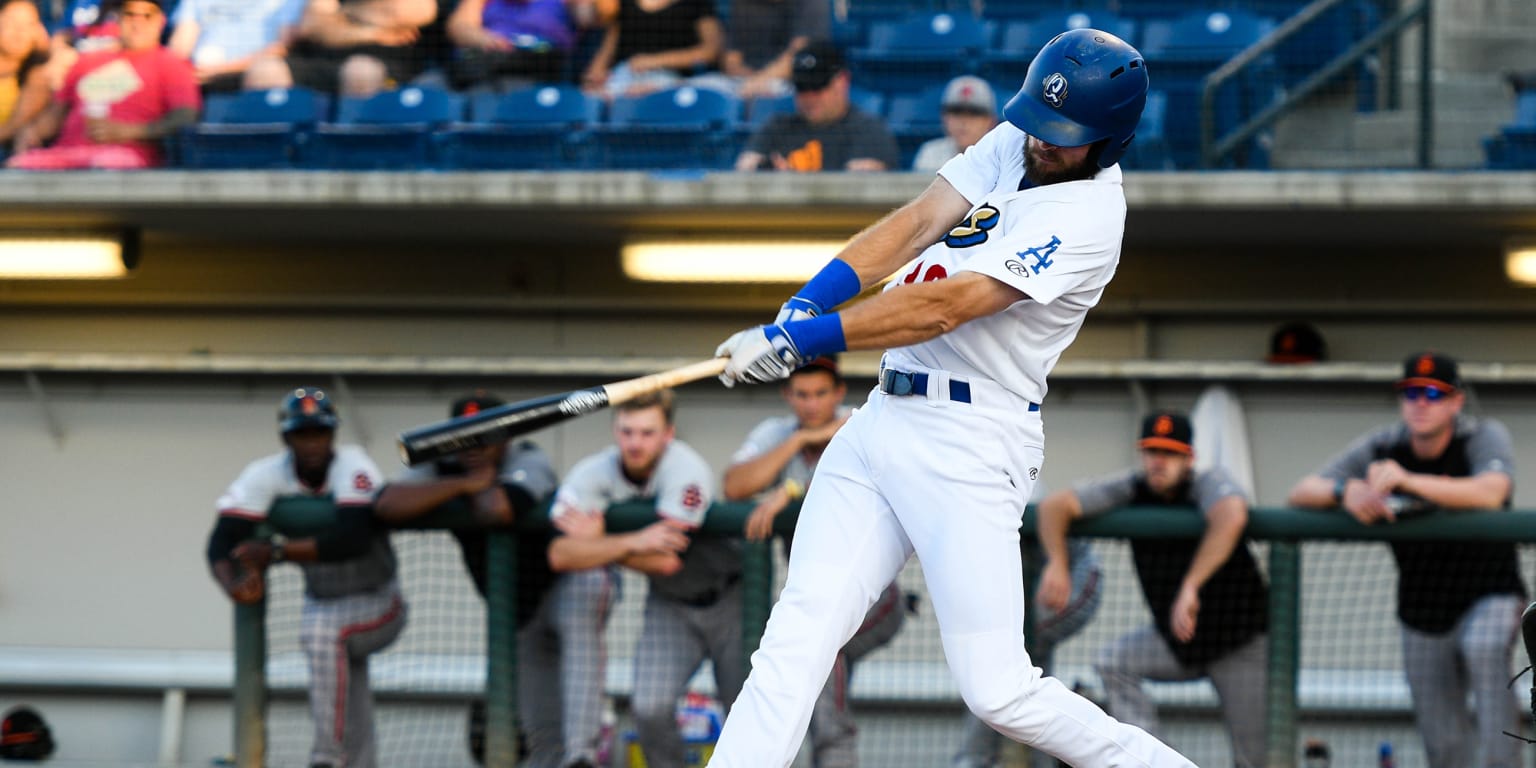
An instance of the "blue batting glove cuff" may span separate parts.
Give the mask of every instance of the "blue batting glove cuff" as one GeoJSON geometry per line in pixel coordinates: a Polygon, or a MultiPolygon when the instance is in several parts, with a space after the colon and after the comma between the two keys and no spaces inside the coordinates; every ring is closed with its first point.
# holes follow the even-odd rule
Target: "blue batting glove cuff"
{"type": "Polygon", "coordinates": [[[790,340],[805,362],[821,356],[846,351],[847,346],[839,312],[817,317],[789,322],[768,328],[780,329],[790,340]]]}
{"type": "Polygon", "coordinates": [[[862,288],[861,282],[855,270],[845,261],[839,258],[834,258],[795,294],[790,303],[798,300],[810,305],[791,307],[786,303],[786,308],[803,309],[814,315],[821,315],[858,295],[862,288]]]}

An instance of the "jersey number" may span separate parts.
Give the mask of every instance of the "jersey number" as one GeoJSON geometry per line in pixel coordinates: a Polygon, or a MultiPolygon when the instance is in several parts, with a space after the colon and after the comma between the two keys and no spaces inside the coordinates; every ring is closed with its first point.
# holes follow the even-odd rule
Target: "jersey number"
{"type": "Polygon", "coordinates": [[[902,280],[902,284],[911,284],[918,281],[919,275],[921,273],[921,282],[927,282],[942,279],[947,277],[947,271],[942,265],[936,264],[929,266],[925,272],[923,269],[923,262],[919,261],[909,273],[902,280]]]}

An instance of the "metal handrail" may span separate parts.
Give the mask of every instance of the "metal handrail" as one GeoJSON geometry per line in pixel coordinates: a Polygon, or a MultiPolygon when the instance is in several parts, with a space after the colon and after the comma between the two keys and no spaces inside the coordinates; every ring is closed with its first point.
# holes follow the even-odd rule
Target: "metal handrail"
{"type": "MultiPolygon", "coordinates": [[[[1321,15],[1345,0],[1316,0],[1283,22],[1274,32],[1250,46],[1206,76],[1202,82],[1200,123],[1202,166],[1212,169],[1239,145],[1273,123],[1340,73],[1416,21],[1422,21],[1427,31],[1430,11],[1430,0],[1420,0],[1416,5],[1404,9],[1292,88],[1287,89],[1285,94],[1218,141],[1215,135],[1215,94],[1221,86],[1259,58],[1277,47],[1321,15]]],[[[1418,157],[1420,167],[1429,167],[1432,125],[1429,119],[1432,103],[1429,73],[1431,52],[1430,37],[1427,32],[1421,36],[1420,77],[1420,123],[1418,157]]]]}

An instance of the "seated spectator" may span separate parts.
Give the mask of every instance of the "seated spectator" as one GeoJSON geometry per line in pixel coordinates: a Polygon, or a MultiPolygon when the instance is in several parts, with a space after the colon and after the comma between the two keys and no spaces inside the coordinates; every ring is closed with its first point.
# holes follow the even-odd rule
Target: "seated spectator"
{"type": "Polygon", "coordinates": [[[245,73],[256,59],[264,56],[280,58],[286,55],[288,45],[297,32],[305,0],[180,0],[174,15],[174,28],[168,47],[176,54],[192,61],[197,79],[205,92],[231,92],[240,90],[245,73]]]}
{"type": "Polygon", "coordinates": [[[954,78],[946,87],[941,100],[941,118],[945,136],[926,142],[920,147],[914,159],[912,170],[932,173],[937,171],[945,162],[972,146],[998,124],[998,109],[995,93],[986,81],[974,76],[967,75],[954,78]]]}
{"type": "Polygon", "coordinates": [[[51,93],[44,65],[48,61],[49,37],[42,23],[36,6],[29,0],[4,0],[0,5],[0,150],[11,142],[21,127],[37,115],[47,104],[51,93]]]}
{"type": "Polygon", "coordinates": [[[684,79],[715,68],[723,47],[723,31],[712,0],[620,0],[616,18],[608,24],[601,45],[583,75],[583,85],[590,91],[609,96],[636,96],[674,86],[684,79]]]}
{"type": "Polygon", "coordinates": [[[429,63],[426,49],[418,43],[423,29],[436,19],[437,0],[308,0],[286,58],[264,56],[251,64],[244,83],[245,88],[254,90],[298,86],[349,97],[366,97],[407,83],[422,73],[429,63]]]}
{"type": "Polygon", "coordinates": [[[447,21],[447,37],[457,50],[449,70],[451,85],[458,90],[485,84],[493,84],[504,90],[534,83],[560,80],[578,39],[579,29],[595,25],[598,13],[594,0],[461,0],[447,21]]]}
{"type": "Polygon", "coordinates": [[[727,28],[728,46],[722,62],[722,72],[733,79],[736,92],[743,99],[784,96],[792,92],[791,75],[794,55],[811,41],[829,38],[831,13],[827,0],[733,0],[727,28]]]}
{"type": "Polygon", "coordinates": [[[7,162],[7,167],[34,170],[79,169],[131,169],[157,166],[162,162],[159,141],[197,120],[201,102],[191,64],[159,44],[166,20],[160,0],[123,0],[120,13],[120,50],[104,50],[82,55],[68,73],[63,87],[42,113],[19,132],[14,143],[17,154],[7,162]],[[55,145],[43,149],[43,141],[58,136],[55,145]]]}
{"type": "Polygon", "coordinates": [[[747,148],[736,160],[737,171],[768,170],[811,172],[827,170],[840,171],[882,171],[894,168],[899,164],[899,151],[894,138],[881,120],[852,107],[849,97],[851,79],[840,51],[829,42],[814,42],[796,54],[794,63],[795,113],[776,115],[749,139],[747,148]]]}

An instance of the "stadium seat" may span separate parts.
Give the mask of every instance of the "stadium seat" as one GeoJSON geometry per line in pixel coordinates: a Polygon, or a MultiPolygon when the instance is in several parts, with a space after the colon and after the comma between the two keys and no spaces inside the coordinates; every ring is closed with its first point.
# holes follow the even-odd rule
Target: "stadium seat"
{"type": "Polygon", "coordinates": [[[736,130],[741,120],[741,102],[732,95],[705,88],[683,86],[638,97],[615,99],[610,107],[609,121],[595,127],[595,137],[603,167],[661,170],[730,168],[736,130]]]}
{"type": "Polygon", "coordinates": [[[1028,20],[1011,21],[1002,25],[996,45],[983,53],[978,69],[979,75],[994,85],[1007,84],[997,89],[1001,93],[1016,90],[1035,55],[1053,38],[1065,31],[1087,27],[1109,32],[1135,46],[1136,25],[1134,21],[1105,10],[1076,10],[1044,14],[1028,20]]]}
{"type": "Polygon", "coordinates": [[[443,134],[440,147],[444,167],[464,169],[533,169],[548,170],[583,168],[590,165],[591,127],[601,120],[602,100],[584,94],[576,86],[534,86],[504,94],[485,92],[470,101],[470,122],[452,124],[443,134]]]}
{"type": "Polygon", "coordinates": [[[201,122],[186,129],[180,134],[177,148],[182,164],[196,168],[283,168],[295,165],[307,136],[324,115],[327,102],[325,98],[305,89],[296,88],[243,92],[238,94],[211,96],[205,104],[201,122]]]}
{"type": "Polygon", "coordinates": [[[988,46],[991,30],[985,23],[967,14],[921,13],[899,21],[877,22],[871,26],[868,47],[850,50],[849,58],[854,81],[862,87],[889,93],[911,93],[946,82],[954,76],[974,71],[976,60],[988,46]]]}
{"type": "MultiPolygon", "coordinates": [[[[1147,60],[1157,85],[1167,95],[1166,133],[1174,162],[1181,168],[1200,168],[1201,99],[1204,77],[1274,30],[1274,21],[1235,9],[1192,13],[1175,19],[1150,21],[1143,27],[1139,49],[1147,60]]],[[[1217,136],[1227,133],[1247,117],[1271,102],[1279,85],[1274,56],[1266,54],[1218,90],[1213,107],[1217,136]]],[[[1258,142],[1242,149],[1249,167],[1265,165],[1258,142]]]]}
{"type": "Polygon", "coordinates": [[[896,140],[902,157],[901,168],[909,168],[918,150],[924,142],[944,135],[941,115],[943,86],[929,88],[918,94],[896,95],[892,97],[886,118],[887,126],[896,140]]]}
{"type": "Polygon", "coordinates": [[[1148,93],[1146,103],[1132,143],[1120,162],[1123,168],[1135,170],[1162,171],[1174,170],[1173,160],[1169,152],[1166,131],[1167,98],[1165,93],[1159,90],[1153,90],[1148,93]]]}
{"type": "Polygon", "coordinates": [[[874,116],[883,116],[885,111],[886,96],[879,92],[854,85],[852,85],[849,92],[850,103],[859,110],[874,116]]]}
{"type": "Polygon", "coordinates": [[[1536,91],[1521,91],[1516,97],[1514,120],[1502,127],[1499,133],[1484,140],[1484,144],[1487,155],[1487,167],[1494,169],[1536,169],[1536,91]]]}
{"type": "Polygon", "coordinates": [[[306,167],[354,170],[392,170],[432,167],[436,161],[435,131],[463,117],[462,98],[441,89],[411,86],[406,88],[381,93],[363,100],[344,100],[339,104],[336,122],[318,124],[301,157],[306,167]]]}

